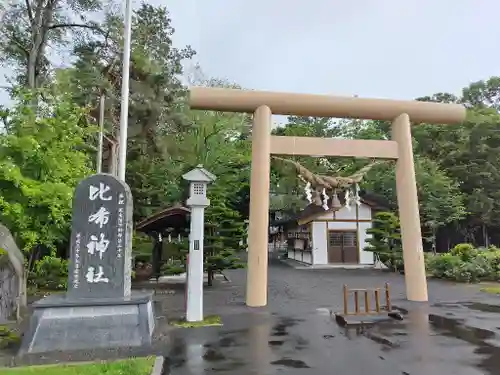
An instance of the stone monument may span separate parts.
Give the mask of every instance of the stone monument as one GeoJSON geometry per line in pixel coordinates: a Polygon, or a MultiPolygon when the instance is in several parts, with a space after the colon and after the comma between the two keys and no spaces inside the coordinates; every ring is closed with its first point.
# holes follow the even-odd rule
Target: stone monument
{"type": "Polygon", "coordinates": [[[23,339],[19,354],[46,352],[60,350],[71,350],[120,347],[135,347],[150,344],[154,326],[154,318],[151,293],[131,292],[132,195],[128,186],[114,176],[107,174],[96,174],[80,182],[76,189],[73,204],[73,210],[68,290],[65,295],[51,295],[33,304],[34,309],[29,328],[23,339]]]}

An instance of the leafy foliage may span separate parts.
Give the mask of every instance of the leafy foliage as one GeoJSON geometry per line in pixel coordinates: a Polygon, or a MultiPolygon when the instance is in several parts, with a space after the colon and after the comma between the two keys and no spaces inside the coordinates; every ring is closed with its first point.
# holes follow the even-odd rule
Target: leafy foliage
{"type": "Polygon", "coordinates": [[[242,245],[244,238],[244,224],[238,212],[228,206],[225,199],[216,196],[211,201],[211,205],[206,209],[205,226],[206,238],[205,253],[205,269],[209,275],[209,285],[211,282],[213,275],[226,269],[230,269],[243,268],[240,259],[234,254],[242,249],[242,245]]]}
{"type": "MultiPolygon", "coordinates": [[[[104,155],[104,164],[108,171],[115,157],[109,144],[116,143],[120,109],[123,21],[111,2],[103,0],[14,1],[2,6],[2,20],[0,28],[0,63],[14,69],[13,85],[14,107],[0,111],[0,218],[12,231],[33,264],[38,253],[65,256],[70,223],[72,194],[78,181],[92,173],[96,152],[93,135],[99,110],[99,96],[105,95],[104,125],[108,142],[104,155]],[[61,58],[59,46],[70,52],[70,64],[57,68],[50,58],[61,58]],[[103,17],[94,17],[96,11],[103,17]]],[[[126,178],[134,197],[134,220],[139,220],[186,198],[181,175],[199,163],[219,178],[208,190],[212,204],[207,210],[207,244],[206,269],[211,273],[240,266],[236,254],[244,237],[243,228],[248,214],[251,143],[251,118],[247,115],[190,110],[186,105],[186,88],[182,81],[183,67],[196,54],[190,47],[176,48],[172,42],[174,31],[167,7],[142,4],[133,11],[130,79],[128,164],[126,178]]],[[[470,242],[470,246],[500,244],[500,131],[500,77],[492,77],[466,86],[461,95],[440,92],[417,100],[464,104],[470,109],[467,121],[457,126],[421,125],[412,129],[421,219],[426,248],[435,252],[447,251],[457,243],[470,242]]],[[[285,125],[272,130],[277,135],[357,139],[391,139],[391,124],[383,121],[346,120],[290,116],[285,125]]],[[[396,215],[384,212],[376,216],[369,248],[393,268],[401,269],[399,229],[396,215]]],[[[292,212],[305,207],[302,183],[293,171],[273,165],[271,173],[271,209],[292,212]]],[[[383,164],[369,171],[362,189],[386,198],[390,207],[397,204],[393,164],[383,164]]],[[[489,252],[471,251],[467,260],[465,248],[461,247],[441,258],[432,258],[432,262],[452,265],[454,278],[469,279],[471,264],[486,270],[483,258],[494,263],[489,252]]],[[[347,176],[367,162],[350,158],[296,157],[312,173],[347,176]]],[[[198,65],[188,79],[190,84],[213,87],[240,87],[234,83],[214,78],[206,78],[198,65]]],[[[167,273],[179,273],[184,265],[183,254],[163,269],[167,273]]],[[[140,244],[142,257],[147,257],[149,240],[140,244]]]]}
{"type": "Polygon", "coordinates": [[[40,290],[67,290],[68,274],[68,261],[57,257],[50,256],[46,256],[35,262],[34,270],[29,274],[28,283],[40,290]]]}
{"type": "Polygon", "coordinates": [[[463,282],[496,281],[500,280],[500,251],[497,247],[492,247],[485,249],[477,249],[470,244],[457,244],[450,252],[442,254],[428,255],[426,258],[426,266],[428,274],[433,277],[463,282]]]}
{"type": "Polygon", "coordinates": [[[0,65],[12,67],[16,71],[15,82],[32,90],[41,87],[49,81],[52,68],[47,49],[65,46],[73,40],[84,40],[95,34],[103,36],[104,32],[94,20],[93,14],[97,11],[101,11],[106,7],[102,0],[52,0],[48,1],[30,0],[25,1],[13,0],[8,4],[0,15],[0,65]]]}
{"type": "Polygon", "coordinates": [[[187,260],[187,255],[189,252],[189,243],[186,238],[183,241],[170,243],[167,245],[169,248],[169,259],[162,265],[161,270],[161,275],[178,275],[186,272],[187,260]]]}
{"type": "Polygon", "coordinates": [[[64,243],[68,237],[70,226],[73,191],[78,182],[91,173],[89,156],[87,152],[86,140],[94,128],[79,126],[85,118],[86,110],[75,105],[64,95],[46,96],[46,101],[41,105],[36,116],[26,103],[25,96],[18,97],[16,105],[8,112],[7,132],[0,135],[0,220],[9,227],[26,253],[37,248],[55,251],[58,244],[64,243]]]}
{"type": "Polygon", "coordinates": [[[403,265],[402,258],[402,249],[400,227],[399,218],[390,212],[379,212],[374,215],[372,227],[367,230],[367,234],[371,235],[371,237],[367,239],[369,245],[364,248],[364,250],[374,252],[379,261],[391,269],[398,270],[402,270],[403,265]]]}

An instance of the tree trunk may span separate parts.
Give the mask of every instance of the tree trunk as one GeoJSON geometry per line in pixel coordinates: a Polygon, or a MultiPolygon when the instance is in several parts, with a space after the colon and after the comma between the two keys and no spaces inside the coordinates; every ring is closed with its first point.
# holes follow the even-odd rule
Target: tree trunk
{"type": "Polygon", "coordinates": [[[210,270],[208,270],[207,273],[207,285],[211,287],[212,286],[213,286],[214,271],[210,270]]]}
{"type": "Polygon", "coordinates": [[[118,148],[118,144],[114,142],[113,141],[110,145],[110,152],[109,156],[110,160],[109,169],[109,173],[114,176],[117,176],[117,164],[118,152],[117,154],[118,148]]]}
{"type": "Polygon", "coordinates": [[[36,51],[32,49],[30,52],[28,61],[27,72],[27,78],[28,88],[31,89],[35,89],[36,87],[36,51]]]}
{"type": "Polygon", "coordinates": [[[437,229],[434,227],[432,227],[432,253],[435,254],[437,253],[437,246],[436,242],[437,236],[437,229]]]}
{"type": "Polygon", "coordinates": [[[484,245],[486,248],[490,246],[490,244],[488,230],[487,226],[484,224],[483,223],[482,228],[484,245]]]}

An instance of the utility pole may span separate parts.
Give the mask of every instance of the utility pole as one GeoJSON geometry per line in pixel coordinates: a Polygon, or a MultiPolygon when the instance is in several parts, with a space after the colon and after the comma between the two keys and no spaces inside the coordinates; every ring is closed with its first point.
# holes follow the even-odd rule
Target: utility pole
{"type": "Polygon", "coordinates": [[[132,12],[132,0],[125,0],[124,31],[123,63],[122,68],[121,108],[120,121],[118,169],[118,178],[125,182],[126,163],[128,128],[128,116],[129,94],[129,76],[130,66],[131,34],[132,12]]]}
{"type": "Polygon", "coordinates": [[[105,103],[105,97],[104,93],[102,93],[100,98],[99,117],[99,125],[100,127],[98,143],[97,161],[96,165],[97,173],[102,173],[102,164],[103,152],[104,130],[104,125],[105,103]]]}

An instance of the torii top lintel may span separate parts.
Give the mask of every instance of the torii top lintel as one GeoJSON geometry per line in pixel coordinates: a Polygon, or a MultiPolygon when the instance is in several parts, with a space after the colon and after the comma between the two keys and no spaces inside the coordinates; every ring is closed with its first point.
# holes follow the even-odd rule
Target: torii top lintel
{"type": "Polygon", "coordinates": [[[407,113],[413,123],[424,123],[451,124],[463,122],[466,116],[466,109],[463,105],[415,101],[409,101],[382,99],[366,99],[354,97],[342,97],[322,95],[286,93],[219,88],[191,87],[190,92],[189,102],[192,109],[212,110],[231,112],[253,113],[259,107],[264,105],[269,107],[274,115],[282,115],[367,119],[392,121],[402,113],[407,113]]]}

